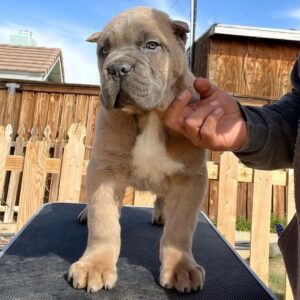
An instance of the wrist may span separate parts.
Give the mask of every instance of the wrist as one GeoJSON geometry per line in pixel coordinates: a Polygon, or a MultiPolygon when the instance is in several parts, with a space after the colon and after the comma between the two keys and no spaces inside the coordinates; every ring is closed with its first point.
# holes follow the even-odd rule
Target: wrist
{"type": "Polygon", "coordinates": [[[239,128],[236,140],[231,150],[232,152],[236,152],[243,151],[245,147],[247,144],[247,126],[245,121],[242,117],[240,123],[240,128],[239,128]]]}

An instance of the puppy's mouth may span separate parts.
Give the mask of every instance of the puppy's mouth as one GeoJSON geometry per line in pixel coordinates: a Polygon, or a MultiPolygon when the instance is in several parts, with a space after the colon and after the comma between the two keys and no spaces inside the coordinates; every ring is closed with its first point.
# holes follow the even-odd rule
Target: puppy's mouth
{"type": "Polygon", "coordinates": [[[130,96],[122,89],[120,89],[116,97],[115,103],[114,104],[114,108],[117,109],[122,109],[128,105],[132,105],[132,102],[130,96]]]}

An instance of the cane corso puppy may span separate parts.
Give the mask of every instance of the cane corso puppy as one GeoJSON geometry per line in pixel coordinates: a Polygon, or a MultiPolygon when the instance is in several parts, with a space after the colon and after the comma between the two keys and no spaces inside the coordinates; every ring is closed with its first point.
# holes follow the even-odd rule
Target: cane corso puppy
{"type": "MultiPolygon", "coordinates": [[[[92,154],[87,173],[87,193],[88,199],[87,214],[89,234],[87,247],[81,258],[70,267],[69,276],[75,288],[86,288],[88,292],[95,292],[102,288],[109,289],[113,288],[117,279],[117,270],[116,265],[120,251],[120,228],[119,219],[125,187],[130,185],[139,190],[149,190],[158,195],[153,222],[164,222],[164,229],[160,244],[160,284],[166,288],[174,288],[181,292],[203,289],[205,270],[195,261],[191,251],[193,235],[196,227],[198,213],[206,192],[207,184],[206,151],[196,147],[184,137],[166,128],[154,110],[165,111],[176,95],[186,89],[194,93],[193,86],[194,77],[189,70],[184,48],[189,29],[187,23],[171,20],[168,15],[155,9],[139,7],[124,12],[114,18],[101,32],[96,32],[87,39],[97,44],[98,65],[101,78],[102,91],[101,96],[102,107],[98,118],[92,154]]],[[[85,218],[85,212],[80,218],[85,218]]]]}

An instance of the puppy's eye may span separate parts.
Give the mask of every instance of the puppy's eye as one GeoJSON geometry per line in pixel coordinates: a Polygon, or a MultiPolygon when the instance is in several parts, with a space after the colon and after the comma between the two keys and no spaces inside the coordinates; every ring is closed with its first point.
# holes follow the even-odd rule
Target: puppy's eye
{"type": "Polygon", "coordinates": [[[99,56],[104,56],[104,57],[108,55],[109,53],[109,49],[106,47],[99,47],[97,51],[99,56]]]}
{"type": "Polygon", "coordinates": [[[159,44],[157,42],[153,41],[150,41],[146,43],[146,48],[151,50],[155,50],[158,46],[159,48],[159,44]]]}
{"type": "Polygon", "coordinates": [[[103,56],[107,56],[109,53],[109,49],[105,47],[101,48],[101,53],[103,56]]]}

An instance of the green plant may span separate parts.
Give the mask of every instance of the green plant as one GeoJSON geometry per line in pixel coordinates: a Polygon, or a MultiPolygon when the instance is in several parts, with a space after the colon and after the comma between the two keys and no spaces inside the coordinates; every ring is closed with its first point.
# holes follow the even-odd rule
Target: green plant
{"type": "Polygon", "coordinates": [[[286,227],[287,223],[286,217],[282,218],[277,217],[274,213],[271,214],[270,225],[270,230],[272,233],[276,233],[276,228],[275,224],[280,224],[284,226],[282,227],[286,227]]]}
{"type": "Polygon", "coordinates": [[[251,225],[250,223],[246,218],[242,217],[237,217],[236,224],[236,230],[239,231],[250,231],[251,229],[251,225]]]}

